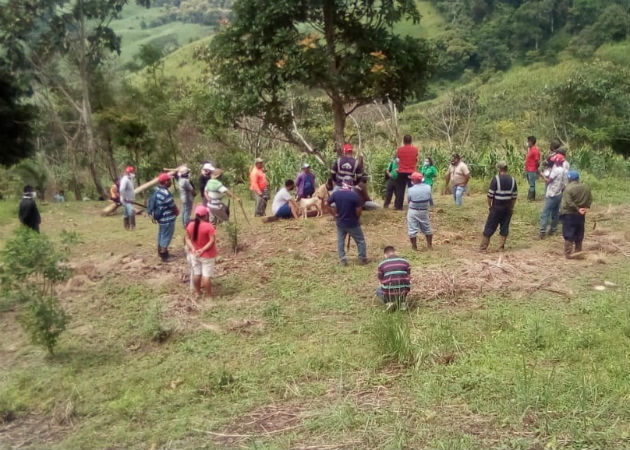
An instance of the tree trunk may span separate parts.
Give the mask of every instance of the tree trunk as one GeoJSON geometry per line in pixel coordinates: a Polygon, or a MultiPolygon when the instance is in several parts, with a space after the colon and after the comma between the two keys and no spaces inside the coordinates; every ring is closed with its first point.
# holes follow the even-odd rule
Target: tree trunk
{"type": "MultiPolygon", "coordinates": [[[[338,76],[339,69],[338,64],[338,56],[335,48],[336,44],[335,33],[335,0],[324,0],[323,4],[324,32],[326,42],[327,56],[330,75],[335,80],[338,76]]],[[[328,94],[332,101],[335,135],[335,144],[336,150],[339,154],[345,142],[345,125],[346,117],[344,101],[338,91],[332,85],[328,90],[328,94]]]]}
{"type": "Polygon", "coordinates": [[[335,134],[335,143],[336,151],[340,153],[345,142],[345,131],[346,115],[344,106],[343,102],[339,99],[333,99],[334,130],[335,134]]]}

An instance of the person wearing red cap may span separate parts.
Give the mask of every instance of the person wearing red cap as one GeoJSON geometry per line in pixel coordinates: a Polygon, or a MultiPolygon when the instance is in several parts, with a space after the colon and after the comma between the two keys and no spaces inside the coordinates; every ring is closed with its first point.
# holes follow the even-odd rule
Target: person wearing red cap
{"type": "Polygon", "coordinates": [[[396,194],[394,204],[395,210],[402,210],[405,193],[405,190],[409,183],[410,175],[415,172],[418,160],[418,148],[412,145],[412,137],[406,134],[403,138],[403,145],[397,149],[397,156],[399,161],[398,174],[396,181],[396,194]]]}
{"type": "Polygon", "coordinates": [[[120,201],[123,207],[123,218],[124,228],[127,230],[133,230],[135,227],[135,212],[133,206],[135,199],[135,189],[134,185],[135,171],[134,167],[128,166],[125,170],[124,175],[121,177],[119,191],[120,201]]]}
{"type": "Polygon", "coordinates": [[[409,206],[407,213],[407,218],[408,234],[413,250],[417,250],[417,236],[418,232],[422,232],[425,236],[428,250],[432,250],[432,230],[428,210],[432,197],[431,186],[422,182],[424,176],[418,172],[413,172],[410,176],[412,187],[407,191],[409,206]]]}
{"type": "Polygon", "coordinates": [[[217,255],[216,242],[216,232],[215,228],[209,221],[209,211],[207,207],[201,205],[196,207],[194,221],[189,223],[186,229],[185,243],[189,251],[189,261],[192,267],[193,285],[194,291],[198,294],[202,293],[207,297],[212,297],[212,288],[211,279],[213,275],[215,259],[217,255]]]}
{"type": "Polygon", "coordinates": [[[171,177],[166,173],[161,173],[158,178],[158,187],[155,194],[155,203],[153,219],[159,223],[158,234],[158,254],[163,261],[167,261],[169,256],[168,249],[174,233],[176,219],[179,212],[169,188],[171,185],[171,177]]]}
{"type": "Polygon", "coordinates": [[[353,157],[353,146],[349,143],[345,143],[342,148],[343,156],[338,157],[331,167],[331,178],[335,191],[342,187],[343,178],[351,177],[355,186],[364,175],[362,162],[353,157]]]}
{"type": "Polygon", "coordinates": [[[545,200],[540,220],[540,239],[544,239],[546,235],[550,236],[556,233],[559,221],[559,214],[563,191],[566,185],[566,178],[567,172],[564,165],[565,161],[565,157],[561,153],[557,153],[550,159],[554,164],[552,168],[544,171],[543,175],[546,183],[545,200]],[[547,234],[547,225],[550,220],[550,228],[547,234]]]}

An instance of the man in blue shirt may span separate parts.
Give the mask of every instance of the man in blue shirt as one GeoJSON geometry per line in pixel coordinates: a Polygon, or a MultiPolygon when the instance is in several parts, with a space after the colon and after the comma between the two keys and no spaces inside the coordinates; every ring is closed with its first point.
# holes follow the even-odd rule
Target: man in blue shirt
{"type": "Polygon", "coordinates": [[[417,235],[420,230],[425,236],[427,244],[427,249],[432,250],[432,230],[428,210],[432,197],[432,190],[430,185],[423,183],[423,175],[418,172],[413,172],[410,177],[413,186],[408,189],[408,198],[409,206],[407,214],[408,235],[413,249],[417,251],[417,235]]]}
{"type": "Polygon", "coordinates": [[[361,199],[357,193],[352,190],[354,180],[350,175],[342,179],[341,189],[332,193],[328,200],[328,204],[332,206],[334,204],[333,210],[336,218],[338,252],[341,264],[345,266],[347,263],[344,247],[345,236],[350,235],[354,240],[358,249],[360,263],[365,264],[368,262],[366,254],[366,244],[363,232],[360,225],[359,220],[362,210],[361,203],[361,199]]]}
{"type": "Polygon", "coordinates": [[[158,253],[162,261],[167,261],[169,256],[168,249],[174,233],[176,219],[179,212],[172,195],[169,190],[171,183],[170,176],[166,173],[161,173],[158,178],[158,186],[155,199],[155,208],[156,212],[154,219],[159,223],[158,234],[158,253]]]}

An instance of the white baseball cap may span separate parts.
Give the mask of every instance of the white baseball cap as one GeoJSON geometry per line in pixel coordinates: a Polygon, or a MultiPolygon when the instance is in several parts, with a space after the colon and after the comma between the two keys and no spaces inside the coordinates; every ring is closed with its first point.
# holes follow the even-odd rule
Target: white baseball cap
{"type": "Polygon", "coordinates": [[[202,170],[206,170],[211,171],[215,170],[215,167],[210,163],[206,163],[202,165],[202,170]]]}

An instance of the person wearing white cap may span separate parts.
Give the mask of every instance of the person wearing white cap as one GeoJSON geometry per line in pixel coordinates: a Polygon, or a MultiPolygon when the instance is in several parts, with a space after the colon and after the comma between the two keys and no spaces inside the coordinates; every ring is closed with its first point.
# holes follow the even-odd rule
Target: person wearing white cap
{"type": "MultiPolygon", "coordinates": [[[[208,181],[210,180],[212,171],[216,168],[210,163],[204,162],[202,166],[201,173],[199,179],[199,188],[201,193],[205,192],[205,188],[208,181]]],[[[206,196],[202,196],[202,203],[207,207],[207,201],[205,197],[206,196]]]]}
{"type": "Polygon", "coordinates": [[[229,190],[219,179],[223,172],[221,168],[215,168],[212,172],[211,180],[207,184],[203,194],[207,201],[207,205],[210,215],[210,222],[214,225],[229,221],[229,214],[230,216],[229,206],[225,205],[222,200],[225,194],[227,195],[242,205],[242,199],[229,190]]]}
{"type": "Polygon", "coordinates": [[[311,172],[310,164],[304,163],[302,166],[302,171],[298,175],[295,181],[295,184],[297,188],[297,202],[302,198],[311,198],[315,191],[315,175],[311,172]]]}
{"type": "Polygon", "coordinates": [[[263,162],[262,158],[255,158],[255,165],[250,172],[250,190],[255,194],[255,217],[266,216],[266,208],[269,197],[269,192],[267,188],[267,182],[266,175],[263,168],[263,162]]]}
{"type": "Polygon", "coordinates": [[[185,165],[180,168],[178,172],[178,183],[180,198],[182,206],[182,222],[185,229],[190,220],[195,193],[194,187],[189,179],[190,169],[185,165]]]}

